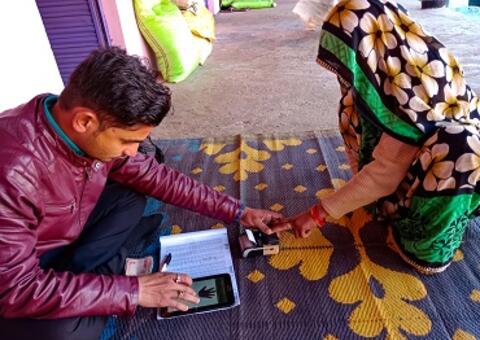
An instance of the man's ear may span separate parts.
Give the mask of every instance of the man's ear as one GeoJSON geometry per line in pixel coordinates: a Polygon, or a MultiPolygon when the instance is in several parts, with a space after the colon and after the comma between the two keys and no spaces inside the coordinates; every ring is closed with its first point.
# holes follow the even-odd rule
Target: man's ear
{"type": "Polygon", "coordinates": [[[83,108],[77,108],[73,114],[72,127],[76,133],[86,133],[96,131],[99,127],[100,123],[98,117],[95,113],[90,110],[83,108]]]}

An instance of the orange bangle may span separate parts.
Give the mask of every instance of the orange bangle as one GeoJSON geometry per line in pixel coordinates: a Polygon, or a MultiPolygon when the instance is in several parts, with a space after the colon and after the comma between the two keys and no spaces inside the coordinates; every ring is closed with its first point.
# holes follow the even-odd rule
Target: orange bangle
{"type": "Polygon", "coordinates": [[[310,208],[309,213],[312,218],[320,229],[322,227],[326,224],[326,221],[325,216],[320,216],[320,214],[316,205],[310,208]]]}

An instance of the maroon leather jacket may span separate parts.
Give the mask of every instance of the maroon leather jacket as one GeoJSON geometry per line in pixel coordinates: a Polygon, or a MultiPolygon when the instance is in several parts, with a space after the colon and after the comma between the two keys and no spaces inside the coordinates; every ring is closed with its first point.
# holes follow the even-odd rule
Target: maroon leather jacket
{"type": "Polygon", "coordinates": [[[76,155],[50,127],[44,114],[42,101],[45,96],[37,96],[27,103],[13,109],[0,113],[0,316],[7,318],[25,317],[44,318],[57,318],[92,315],[130,315],[134,313],[138,300],[138,281],[135,277],[80,274],[42,270],[39,266],[39,257],[49,250],[71,243],[79,236],[105,185],[107,177],[124,184],[139,192],[155,197],[167,203],[194,211],[229,223],[233,221],[240,207],[239,201],[216,191],[164,165],[160,165],[152,158],[139,154],[135,157],[105,163],[76,155]]]}

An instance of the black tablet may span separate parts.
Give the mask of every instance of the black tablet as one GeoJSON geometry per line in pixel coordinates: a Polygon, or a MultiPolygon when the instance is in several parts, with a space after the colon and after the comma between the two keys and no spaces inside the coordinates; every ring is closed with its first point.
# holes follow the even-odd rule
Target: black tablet
{"type": "Polygon", "coordinates": [[[192,287],[196,292],[200,299],[199,304],[193,304],[186,302],[189,307],[189,310],[185,312],[170,308],[160,308],[160,317],[165,318],[176,316],[190,314],[232,306],[235,302],[231,278],[228,273],[210,276],[197,278],[193,279],[192,287]]]}

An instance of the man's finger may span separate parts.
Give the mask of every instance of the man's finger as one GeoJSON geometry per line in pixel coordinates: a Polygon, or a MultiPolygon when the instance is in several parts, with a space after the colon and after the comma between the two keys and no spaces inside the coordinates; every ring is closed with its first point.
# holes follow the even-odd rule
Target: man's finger
{"type": "Polygon", "coordinates": [[[285,217],[280,213],[269,211],[270,216],[274,219],[281,219],[285,217]]]}
{"type": "Polygon", "coordinates": [[[179,300],[175,299],[170,299],[168,302],[168,303],[167,307],[171,307],[181,311],[186,311],[190,308],[185,304],[180,302],[179,300]]]}
{"type": "Polygon", "coordinates": [[[280,223],[276,223],[270,227],[271,230],[276,233],[288,230],[291,230],[292,228],[291,224],[288,222],[282,222],[280,223]]]}
{"type": "Polygon", "coordinates": [[[268,235],[270,235],[274,232],[260,219],[256,219],[258,220],[255,220],[255,228],[256,226],[259,230],[268,235]]]}
{"type": "Polygon", "coordinates": [[[264,212],[263,216],[261,218],[264,223],[269,224],[271,224],[270,223],[283,218],[283,215],[273,212],[264,210],[263,212],[264,212]]]}
{"type": "Polygon", "coordinates": [[[171,273],[171,278],[174,282],[178,284],[182,284],[187,286],[191,286],[192,284],[192,280],[190,276],[186,274],[180,273],[171,273]]]}
{"type": "Polygon", "coordinates": [[[184,294],[196,295],[196,292],[190,287],[183,284],[174,284],[168,288],[171,290],[177,292],[181,292],[184,294]]]}
{"type": "Polygon", "coordinates": [[[281,223],[285,223],[290,222],[290,218],[284,217],[283,216],[279,218],[275,218],[271,220],[271,223],[274,224],[281,223]]]}
{"type": "Polygon", "coordinates": [[[182,300],[179,302],[187,302],[197,304],[200,302],[200,298],[196,295],[195,296],[190,294],[185,293],[181,298],[180,300],[182,300]]]}

